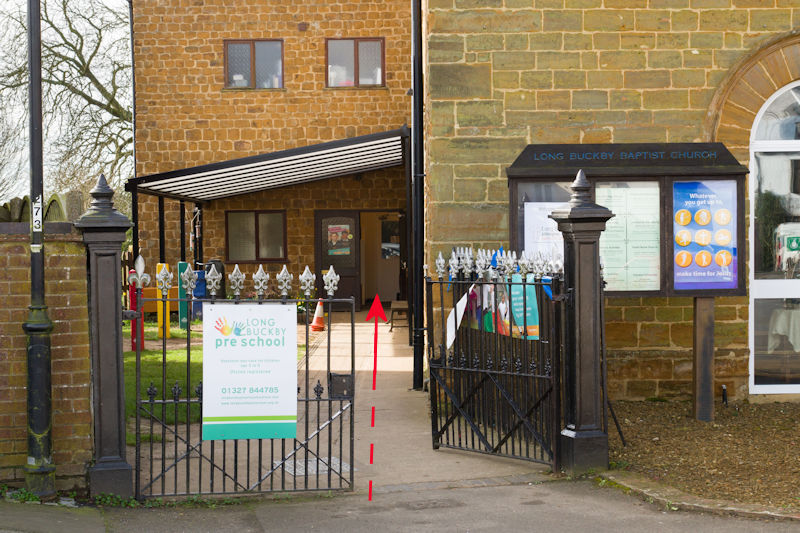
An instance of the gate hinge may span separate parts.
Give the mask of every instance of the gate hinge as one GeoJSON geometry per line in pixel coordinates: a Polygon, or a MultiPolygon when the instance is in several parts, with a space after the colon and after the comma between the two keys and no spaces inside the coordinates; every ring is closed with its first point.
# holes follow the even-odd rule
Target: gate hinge
{"type": "Polygon", "coordinates": [[[566,292],[558,295],[554,295],[553,301],[558,302],[565,302],[569,304],[572,303],[574,290],[573,288],[568,288],[566,292]]]}
{"type": "Polygon", "coordinates": [[[122,314],[122,319],[123,321],[128,320],[134,320],[140,318],[141,314],[139,311],[133,310],[129,310],[123,309],[122,314]]]}

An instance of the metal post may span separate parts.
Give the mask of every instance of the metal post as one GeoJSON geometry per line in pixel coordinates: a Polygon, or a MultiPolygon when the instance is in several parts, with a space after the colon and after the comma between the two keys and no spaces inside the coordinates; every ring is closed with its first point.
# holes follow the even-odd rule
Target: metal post
{"type": "Polygon", "coordinates": [[[185,242],[186,238],[185,231],[185,203],[181,200],[179,204],[180,231],[180,261],[185,262],[186,260],[186,249],[185,242]]]}
{"type": "Polygon", "coordinates": [[[158,196],[158,220],[159,242],[159,263],[165,263],[165,224],[164,201],[164,196],[158,196]]]}
{"type": "Polygon", "coordinates": [[[125,404],[123,370],[121,290],[121,254],[120,247],[131,224],[127,217],[115,209],[111,199],[114,193],[102,175],[90,193],[93,199],[90,208],[74,225],[82,231],[88,258],[88,293],[94,424],[94,463],[89,470],[89,482],[90,494],[113,493],[125,497],[133,496],[132,469],[126,460],[125,419],[125,404]]]}
{"type": "Polygon", "coordinates": [[[423,386],[424,327],[423,319],[424,293],[423,267],[424,257],[424,163],[423,112],[424,98],[422,58],[422,0],[413,0],[412,9],[412,72],[413,94],[412,118],[413,172],[413,210],[412,214],[413,238],[412,274],[413,278],[413,304],[408,307],[413,316],[413,345],[414,349],[413,364],[413,388],[420,391],[423,386]]]}
{"type": "Polygon", "coordinates": [[[581,169],[571,187],[573,193],[567,208],[550,213],[564,237],[564,259],[565,291],[568,296],[565,330],[565,366],[564,385],[567,401],[565,407],[566,426],[561,432],[562,465],[572,474],[580,474],[592,469],[608,469],[608,435],[603,426],[604,401],[601,360],[602,352],[602,284],[599,256],[599,239],[607,221],[614,216],[608,209],[592,202],[591,186],[581,169]]]}
{"type": "Polygon", "coordinates": [[[131,191],[131,202],[132,224],[133,257],[134,261],[139,255],[139,243],[138,220],[138,190],[134,187],[131,191]]]}
{"type": "Polygon", "coordinates": [[[197,241],[196,246],[198,258],[198,263],[204,263],[203,234],[203,206],[201,203],[198,207],[198,214],[196,230],[196,237],[197,241]]]}
{"type": "Polygon", "coordinates": [[[43,169],[42,112],[41,40],[39,0],[29,0],[28,4],[29,136],[31,233],[30,238],[31,301],[27,320],[22,326],[27,336],[27,401],[28,455],[25,471],[26,488],[42,497],[55,493],[55,466],[52,459],[51,390],[51,349],[50,335],[52,324],[48,316],[45,301],[43,233],[43,169]]]}

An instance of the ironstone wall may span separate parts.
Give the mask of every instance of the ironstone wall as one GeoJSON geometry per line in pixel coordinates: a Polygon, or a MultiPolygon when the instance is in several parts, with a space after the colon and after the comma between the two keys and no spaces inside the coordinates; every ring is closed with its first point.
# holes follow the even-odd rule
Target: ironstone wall
{"type": "MultiPolygon", "coordinates": [[[[133,2],[133,26],[136,79],[136,172],[139,176],[400,128],[410,122],[411,63],[410,58],[411,11],[407,0],[364,1],[356,0],[231,2],[224,0],[209,0],[196,4],[176,0],[133,2]],[[385,39],[385,87],[325,88],[326,57],[325,38],[381,37],[385,39]],[[247,89],[225,88],[223,41],[227,39],[279,39],[283,41],[284,87],[279,89],[247,89]]],[[[250,197],[252,202],[243,204],[239,198],[229,201],[242,209],[273,208],[277,203],[291,211],[309,212],[312,208],[396,209],[405,202],[405,190],[397,187],[396,176],[390,172],[379,177],[369,172],[361,184],[350,178],[295,188],[296,194],[270,193],[250,197]],[[393,202],[382,202],[385,188],[392,188],[393,202]],[[263,199],[272,207],[258,207],[263,199]]],[[[157,202],[154,197],[140,196],[140,241],[146,264],[154,266],[158,258],[157,202]]],[[[295,267],[313,266],[313,254],[302,247],[313,245],[308,233],[314,220],[295,220],[287,213],[288,225],[298,226],[291,232],[303,232],[302,240],[289,241],[290,256],[297,260],[295,267]]],[[[177,202],[166,201],[167,262],[174,264],[179,250],[179,223],[177,202]]],[[[214,241],[206,247],[205,259],[225,256],[214,241]]],[[[217,232],[216,240],[224,229],[207,222],[207,232],[217,232]]],[[[194,205],[187,204],[187,219],[194,205]]]]}
{"type": "MultiPolygon", "coordinates": [[[[429,0],[427,13],[428,205],[427,217],[428,264],[439,254],[467,241],[493,248],[508,240],[508,190],[505,170],[529,143],[723,142],[742,163],[747,164],[750,129],[758,109],[778,88],[800,78],[800,38],[794,30],[800,19],[800,2],[787,0],[429,0]]],[[[632,398],[685,395],[691,391],[691,301],[679,298],[609,298],[606,312],[611,396],[632,398]]],[[[747,396],[747,297],[716,299],[716,394],[724,382],[733,396],[747,396]]]]}
{"type": "MultiPolygon", "coordinates": [[[[92,458],[91,375],[88,324],[86,254],[81,235],[73,229],[71,223],[45,223],[45,290],[49,316],[53,324],[51,340],[52,372],[53,458],[56,464],[56,489],[66,489],[85,486],[86,463],[92,458]]],[[[26,319],[30,302],[30,263],[28,223],[0,223],[0,292],[3,296],[3,305],[0,311],[0,482],[21,482],[27,457],[26,372],[27,340],[21,326],[26,319]]]]}

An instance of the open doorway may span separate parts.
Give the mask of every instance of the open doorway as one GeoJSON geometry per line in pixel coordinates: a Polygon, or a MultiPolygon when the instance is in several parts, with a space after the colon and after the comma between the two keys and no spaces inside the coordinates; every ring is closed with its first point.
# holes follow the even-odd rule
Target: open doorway
{"type": "Polygon", "coordinates": [[[379,212],[367,212],[361,211],[360,220],[362,231],[361,251],[362,275],[361,280],[364,303],[368,306],[377,294],[384,303],[402,299],[403,295],[401,280],[402,259],[405,254],[401,244],[401,237],[403,231],[400,213],[395,211],[379,212]]]}

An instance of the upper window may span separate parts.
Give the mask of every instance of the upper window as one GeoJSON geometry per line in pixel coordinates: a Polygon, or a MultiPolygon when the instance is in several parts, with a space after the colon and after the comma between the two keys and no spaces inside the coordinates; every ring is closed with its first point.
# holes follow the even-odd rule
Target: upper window
{"type": "Polygon", "coordinates": [[[380,86],[385,85],[384,62],[384,40],[380,38],[370,38],[366,39],[327,39],[327,87],[380,86]]]}
{"type": "Polygon", "coordinates": [[[283,88],[283,43],[279,40],[239,40],[225,42],[225,88],[283,88]]]}
{"type": "Polygon", "coordinates": [[[286,260],[286,228],[284,211],[232,211],[226,213],[226,232],[227,260],[240,262],[251,261],[286,260]]]}

